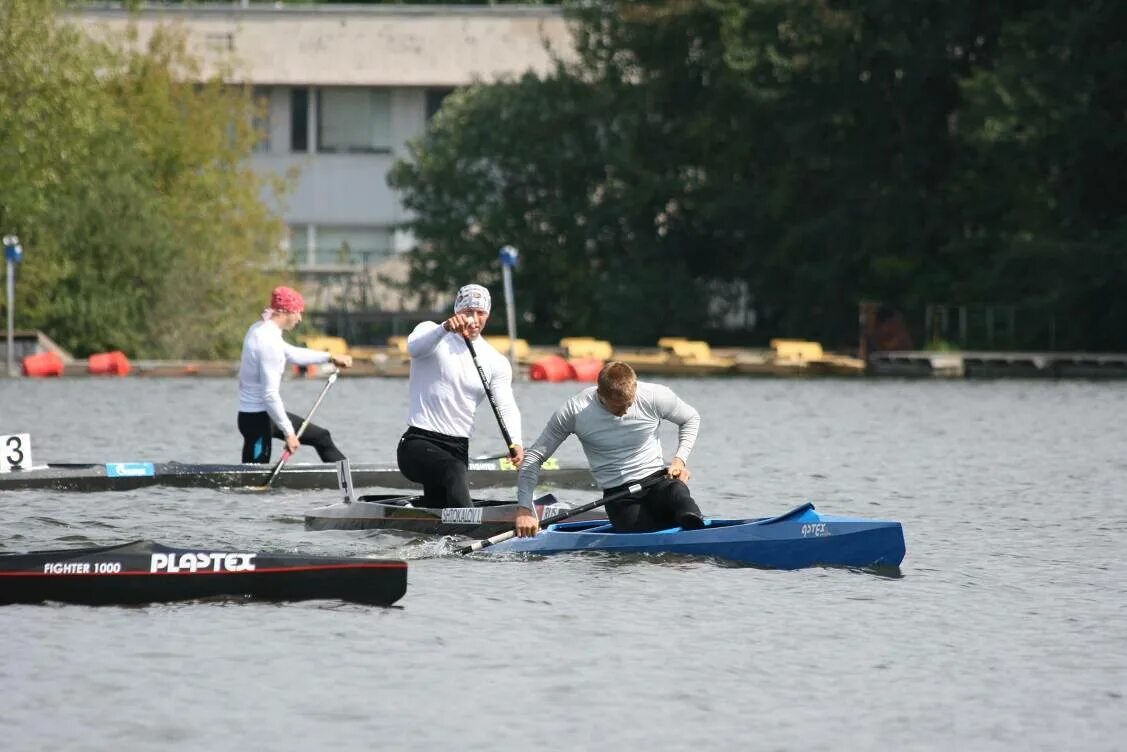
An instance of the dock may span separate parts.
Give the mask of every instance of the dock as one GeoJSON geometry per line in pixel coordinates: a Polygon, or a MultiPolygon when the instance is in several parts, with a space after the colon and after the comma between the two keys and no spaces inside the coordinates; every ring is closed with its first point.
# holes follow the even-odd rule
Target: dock
{"type": "Polygon", "coordinates": [[[873,376],[967,378],[1127,378],[1127,354],[1065,352],[942,351],[885,351],[869,354],[867,373],[873,376]]]}
{"type": "MultiPolygon", "coordinates": [[[[707,342],[678,337],[662,337],[655,347],[619,347],[592,337],[567,337],[555,345],[531,345],[519,338],[512,350],[519,376],[536,380],[547,370],[554,374],[546,380],[592,380],[604,361],[612,359],[628,362],[642,378],[739,376],[748,377],[865,377],[981,379],[1022,378],[1127,379],[1127,353],[918,350],[889,350],[870,352],[867,358],[827,351],[817,342],[793,339],[773,339],[767,348],[734,347],[712,348],[707,342]],[[553,370],[536,366],[553,359],[553,370]]],[[[19,332],[20,355],[53,358],[52,370],[34,373],[25,368],[26,375],[71,377],[90,376],[179,377],[237,377],[239,361],[219,360],[130,360],[120,351],[76,359],[40,332],[19,332]]],[[[299,338],[304,346],[353,356],[353,367],[342,371],[343,376],[405,378],[411,366],[404,337],[390,337],[385,345],[351,345],[340,337],[318,335],[299,338]]],[[[326,365],[289,369],[291,378],[324,378],[333,367],[326,365]]],[[[509,338],[494,335],[485,338],[502,353],[510,352],[509,338]]]]}

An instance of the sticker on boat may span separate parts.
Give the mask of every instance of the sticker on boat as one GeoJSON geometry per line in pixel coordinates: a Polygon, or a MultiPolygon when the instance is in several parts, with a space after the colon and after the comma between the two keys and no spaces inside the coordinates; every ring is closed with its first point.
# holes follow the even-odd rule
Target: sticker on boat
{"type": "Polygon", "coordinates": [[[0,435],[0,473],[28,470],[33,467],[31,452],[30,434],[0,435]]]}
{"type": "Polygon", "coordinates": [[[174,573],[183,571],[192,572],[202,571],[227,572],[255,571],[255,553],[201,552],[197,553],[189,552],[184,554],[166,553],[155,553],[151,555],[150,572],[165,572],[174,573]]]}
{"type": "Polygon", "coordinates": [[[61,575],[70,575],[89,574],[91,570],[91,566],[90,562],[79,562],[70,561],[66,562],[49,562],[44,564],[43,569],[44,574],[61,575]]]}
{"type": "Polygon", "coordinates": [[[830,535],[830,533],[826,527],[826,523],[822,522],[823,523],[812,523],[802,524],[800,532],[803,537],[822,537],[830,535]]]}
{"type": "Polygon", "coordinates": [[[570,509],[569,506],[562,504],[552,504],[541,507],[540,518],[542,519],[562,513],[570,509]]]}
{"type": "Polygon", "coordinates": [[[44,564],[43,569],[44,574],[59,575],[117,574],[122,572],[122,563],[118,561],[67,561],[63,562],[49,562],[44,564]]]}
{"type": "Polygon", "coordinates": [[[478,507],[466,507],[462,508],[445,508],[442,510],[441,519],[443,523],[454,524],[480,524],[482,521],[482,508],[478,507]]]}
{"type": "Polygon", "coordinates": [[[149,462],[126,462],[122,463],[106,463],[107,477],[153,477],[155,474],[155,468],[153,463],[149,462]]]}

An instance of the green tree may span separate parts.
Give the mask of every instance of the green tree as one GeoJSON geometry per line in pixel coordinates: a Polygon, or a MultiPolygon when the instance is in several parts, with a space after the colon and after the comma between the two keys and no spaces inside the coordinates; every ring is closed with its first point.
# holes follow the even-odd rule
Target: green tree
{"type": "Polygon", "coordinates": [[[1127,160],[1127,131],[1123,128],[1127,102],[1127,49],[1118,30],[1127,20],[1127,7],[1115,2],[1070,3],[1048,0],[1027,4],[1009,19],[1000,41],[996,65],[962,81],[966,105],[961,121],[969,156],[958,187],[964,199],[960,251],[978,258],[981,272],[965,276],[962,298],[1022,302],[1057,315],[1056,344],[1065,349],[1127,349],[1127,302],[1121,292],[1127,284],[1127,177],[1122,167],[1127,160]]]}
{"type": "Polygon", "coordinates": [[[1127,8],[1116,3],[1014,2],[855,0],[607,0],[571,6],[578,60],[547,77],[476,87],[453,100],[391,177],[417,219],[413,226],[427,249],[414,263],[413,285],[446,292],[468,276],[496,280],[495,248],[509,242],[523,250],[520,305],[540,336],[567,330],[650,344],[660,334],[709,334],[718,309],[749,299],[757,322],[744,341],[763,341],[774,335],[812,337],[834,344],[856,342],[857,301],[874,298],[920,309],[929,302],[1021,305],[1058,311],[1058,342],[1085,347],[1127,346],[1127,304],[1117,292],[1127,280],[1123,211],[1127,190],[1123,170],[1127,48],[1116,37],[1127,8]]]}
{"type": "Polygon", "coordinates": [[[397,164],[389,179],[416,215],[412,228],[428,250],[415,257],[408,285],[413,289],[442,295],[470,278],[493,284],[498,278],[497,249],[508,242],[522,250],[522,262],[518,273],[523,329],[533,337],[549,339],[569,332],[616,337],[619,342],[651,343],[662,334],[682,334],[704,323],[701,283],[691,269],[698,263],[696,249],[688,249],[679,235],[669,233],[673,213],[671,184],[678,179],[679,164],[654,166],[636,158],[650,146],[637,136],[648,131],[644,93],[631,86],[593,86],[581,72],[562,66],[544,81],[531,75],[496,85],[474,87],[451,97],[411,152],[411,159],[397,164]],[[629,96],[633,108],[618,100],[629,96]]]}
{"type": "Polygon", "coordinates": [[[255,105],[248,90],[225,85],[221,79],[204,81],[178,30],[160,29],[142,50],[131,37],[95,40],[70,21],[52,0],[0,0],[0,112],[0,170],[9,186],[0,197],[0,226],[20,235],[27,253],[21,271],[16,312],[21,326],[41,328],[78,355],[119,347],[134,357],[228,357],[236,353],[247,322],[273,282],[262,271],[274,258],[283,226],[264,206],[260,197],[265,189],[284,190],[280,182],[267,184],[250,169],[248,158],[257,136],[251,127],[255,105]]]}

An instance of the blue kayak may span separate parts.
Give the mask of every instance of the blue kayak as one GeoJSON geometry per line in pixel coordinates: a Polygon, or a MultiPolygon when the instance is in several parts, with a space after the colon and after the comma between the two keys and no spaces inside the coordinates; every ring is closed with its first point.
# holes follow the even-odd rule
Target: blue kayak
{"type": "Polygon", "coordinates": [[[636,553],[664,553],[711,557],[767,568],[792,569],[814,566],[898,567],[906,554],[902,525],[895,521],[861,519],[819,514],[811,503],[807,503],[779,516],[755,519],[708,519],[704,528],[697,530],[670,529],[645,533],[616,533],[609,523],[597,521],[565,522],[550,525],[534,537],[510,539],[496,544],[488,551],[545,554],[581,551],[636,553]]]}

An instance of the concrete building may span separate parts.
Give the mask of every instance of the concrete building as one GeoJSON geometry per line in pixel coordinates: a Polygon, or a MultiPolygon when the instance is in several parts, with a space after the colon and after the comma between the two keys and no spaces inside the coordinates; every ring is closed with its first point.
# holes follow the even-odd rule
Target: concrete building
{"type": "Polygon", "coordinates": [[[552,69],[554,56],[572,57],[572,44],[560,9],[540,6],[405,6],[315,5],[143,5],[133,14],[119,7],[85,6],[70,13],[94,35],[135,25],[138,43],[143,45],[159,24],[177,24],[187,30],[189,49],[203,61],[206,78],[216,74],[225,59],[237,61],[231,81],[251,85],[269,102],[265,139],[253,157],[256,169],[283,174],[296,167],[298,178],[293,192],[279,209],[290,229],[289,249],[299,271],[339,294],[343,285],[355,286],[357,270],[404,266],[393,257],[414,247],[413,237],[394,228],[405,218],[401,202],[385,181],[391,165],[406,154],[405,143],[420,134],[445,97],[457,87],[552,69]]]}

